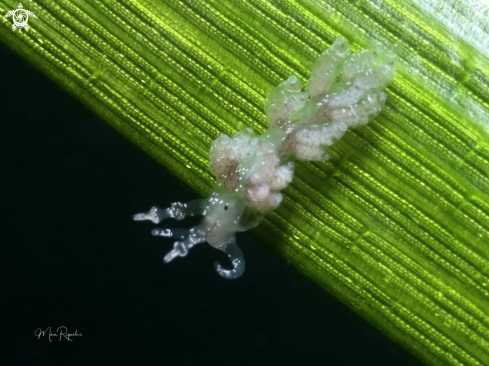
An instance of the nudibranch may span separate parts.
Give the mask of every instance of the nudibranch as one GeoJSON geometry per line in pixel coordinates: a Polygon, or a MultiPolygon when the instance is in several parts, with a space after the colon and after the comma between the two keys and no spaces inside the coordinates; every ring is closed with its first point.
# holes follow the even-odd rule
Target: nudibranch
{"type": "Polygon", "coordinates": [[[153,207],[148,212],[134,215],[135,221],[148,220],[158,223],[168,218],[181,220],[187,216],[203,215],[201,222],[190,230],[174,229],[153,229],[152,235],[177,238],[172,250],[163,258],[166,264],[179,256],[184,257],[193,246],[207,241],[211,246],[224,252],[232,262],[232,269],[227,269],[215,262],[216,271],[224,278],[235,279],[243,274],[245,266],[244,255],[236,243],[235,233],[248,230],[258,225],[266,212],[278,208],[283,198],[281,192],[292,180],[294,172],[294,159],[314,161],[327,160],[329,156],[325,149],[343,136],[347,129],[363,125],[380,112],[386,100],[386,94],[382,91],[394,78],[396,67],[396,57],[393,52],[380,48],[366,50],[352,54],[348,42],[340,37],[316,60],[306,87],[303,91],[298,77],[292,76],[270,91],[265,101],[265,111],[270,127],[262,134],[256,137],[249,129],[231,136],[222,135],[215,140],[210,150],[210,167],[217,180],[214,190],[208,198],[195,200],[186,204],[177,202],[164,209],[153,207]]]}

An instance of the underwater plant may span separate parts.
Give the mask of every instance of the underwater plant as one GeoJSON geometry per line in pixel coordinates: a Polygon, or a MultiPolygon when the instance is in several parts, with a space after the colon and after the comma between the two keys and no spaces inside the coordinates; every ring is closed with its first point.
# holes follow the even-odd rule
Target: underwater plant
{"type": "MultiPolygon", "coordinates": [[[[343,35],[363,49],[370,43],[399,43],[396,77],[389,91],[389,109],[385,108],[372,127],[362,128],[328,151],[332,157],[328,163],[301,164],[301,174],[288,189],[281,209],[270,212],[256,236],[292,266],[429,365],[489,365],[489,339],[487,309],[489,305],[489,273],[487,243],[489,239],[489,137],[489,80],[487,6],[482,0],[359,1],[188,1],[145,2],[126,0],[109,3],[80,1],[32,2],[29,8],[40,17],[27,32],[12,32],[12,20],[3,19],[0,41],[31,63],[204,198],[210,193],[215,179],[206,171],[209,148],[221,130],[231,134],[252,126],[257,132],[266,122],[260,108],[267,91],[293,73],[307,80],[308,66],[336,35],[343,35]]],[[[3,15],[15,7],[10,1],[0,0],[3,15]]],[[[186,232],[175,233],[175,240],[185,239],[186,232]]]]}
{"type": "Polygon", "coordinates": [[[254,136],[251,128],[231,136],[222,135],[215,140],[210,150],[210,168],[216,178],[215,188],[208,198],[195,200],[186,204],[177,202],[164,209],[153,207],[146,213],[139,213],[133,216],[135,221],[149,220],[157,224],[169,217],[180,221],[187,216],[203,215],[201,222],[196,226],[188,230],[164,228],[151,230],[154,236],[172,237],[180,239],[174,243],[174,247],[163,259],[167,263],[179,256],[184,257],[193,246],[207,241],[211,246],[224,252],[232,262],[233,268],[228,270],[215,261],[216,271],[224,278],[233,279],[240,277],[244,273],[245,263],[242,252],[236,243],[235,233],[248,230],[258,225],[266,212],[278,208],[283,198],[281,192],[293,179],[295,159],[313,161],[326,160],[330,157],[325,149],[343,136],[348,129],[363,125],[379,113],[385,103],[386,95],[382,90],[391,82],[395,74],[396,57],[393,52],[381,48],[371,49],[351,54],[348,42],[340,37],[318,57],[312,69],[311,76],[304,91],[298,77],[292,75],[268,94],[265,103],[265,112],[270,126],[262,135],[254,136]]]}

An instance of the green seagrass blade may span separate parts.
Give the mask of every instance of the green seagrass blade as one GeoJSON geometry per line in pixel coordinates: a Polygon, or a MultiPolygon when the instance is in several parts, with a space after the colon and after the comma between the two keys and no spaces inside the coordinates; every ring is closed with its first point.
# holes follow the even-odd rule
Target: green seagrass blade
{"type": "MultiPolygon", "coordinates": [[[[233,134],[251,126],[259,134],[267,127],[263,106],[265,94],[293,73],[305,81],[317,56],[341,35],[350,42],[354,52],[377,45],[389,48],[399,54],[400,63],[383,111],[369,125],[350,132],[329,151],[333,159],[325,163],[298,163],[293,184],[285,190],[285,200],[253,234],[308,276],[429,365],[488,365],[489,359],[489,140],[487,130],[489,126],[489,8],[480,0],[396,0],[352,1],[314,0],[154,1],[119,0],[115,1],[47,0],[23,2],[23,6],[38,17],[29,16],[29,30],[12,30],[12,17],[0,19],[0,40],[19,53],[200,194],[207,195],[215,182],[208,169],[208,152],[213,140],[222,133],[233,134]]],[[[1,15],[18,7],[12,1],[0,0],[1,15]]]]}

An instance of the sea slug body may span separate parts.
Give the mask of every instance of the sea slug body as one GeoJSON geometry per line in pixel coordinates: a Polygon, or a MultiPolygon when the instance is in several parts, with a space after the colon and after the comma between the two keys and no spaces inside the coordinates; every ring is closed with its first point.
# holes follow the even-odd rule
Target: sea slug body
{"type": "Polygon", "coordinates": [[[154,207],[148,212],[134,215],[135,221],[148,220],[158,223],[168,218],[181,220],[187,216],[203,215],[201,222],[190,230],[174,229],[153,229],[152,235],[179,238],[172,249],[164,258],[164,262],[169,262],[178,256],[185,256],[194,245],[205,242],[227,254],[232,264],[232,269],[227,269],[215,262],[216,271],[223,277],[234,280],[244,273],[245,264],[243,255],[236,243],[235,232],[248,230],[258,225],[266,212],[278,208],[283,198],[281,192],[292,180],[294,172],[294,159],[316,161],[330,158],[325,149],[343,136],[348,129],[366,124],[381,111],[387,97],[383,90],[394,78],[396,67],[396,55],[392,52],[381,48],[365,50],[351,55],[348,42],[342,38],[337,38],[331,47],[321,54],[314,64],[307,86],[304,91],[297,76],[291,76],[270,92],[265,101],[265,111],[270,126],[263,134],[256,136],[248,129],[232,136],[222,135],[215,140],[210,149],[210,169],[216,177],[215,189],[208,198],[195,200],[185,204],[177,202],[165,209],[154,207]]]}

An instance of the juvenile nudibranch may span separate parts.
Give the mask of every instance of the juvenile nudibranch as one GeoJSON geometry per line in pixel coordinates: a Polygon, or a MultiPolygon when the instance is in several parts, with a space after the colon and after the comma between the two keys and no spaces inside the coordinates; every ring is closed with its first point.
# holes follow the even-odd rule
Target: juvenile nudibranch
{"type": "Polygon", "coordinates": [[[175,242],[173,249],[163,258],[166,263],[178,256],[184,257],[193,246],[206,241],[212,246],[225,252],[232,263],[232,269],[225,269],[215,261],[216,270],[223,278],[234,279],[242,275],[245,267],[243,255],[235,240],[235,232],[248,230],[258,225],[266,212],[277,208],[282,200],[281,191],[292,181],[294,170],[294,159],[316,161],[329,159],[324,147],[330,146],[344,135],[347,129],[363,125],[380,112],[386,100],[386,95],[382,90],[393,80],[397,58],[393,52],[378,48],[351,54],[348,42],[342,38],[337,38],[331,47],[320,55],[314,65],[306,89],[302,91],[300,80],[295,76],[291,76],[269,93],[265,101],[265,112],[269,122],[269,129],[259,136],[254,136],[250,129],[231,136],[223,135],[215,140],[210,150],[210,167],[217,180],[214,190],[208,198],[196,200],[186,204],[177,202],[165,209],[154,207],[148,212],[134,215],[135,221],[148,220],[158,223],[168,218],[180,220],[187,216],[203,215],[201,222],[190,230],[174,229],[153,229],[152,234],[156,236],[173,237],[181,239],[175,242]]]}

